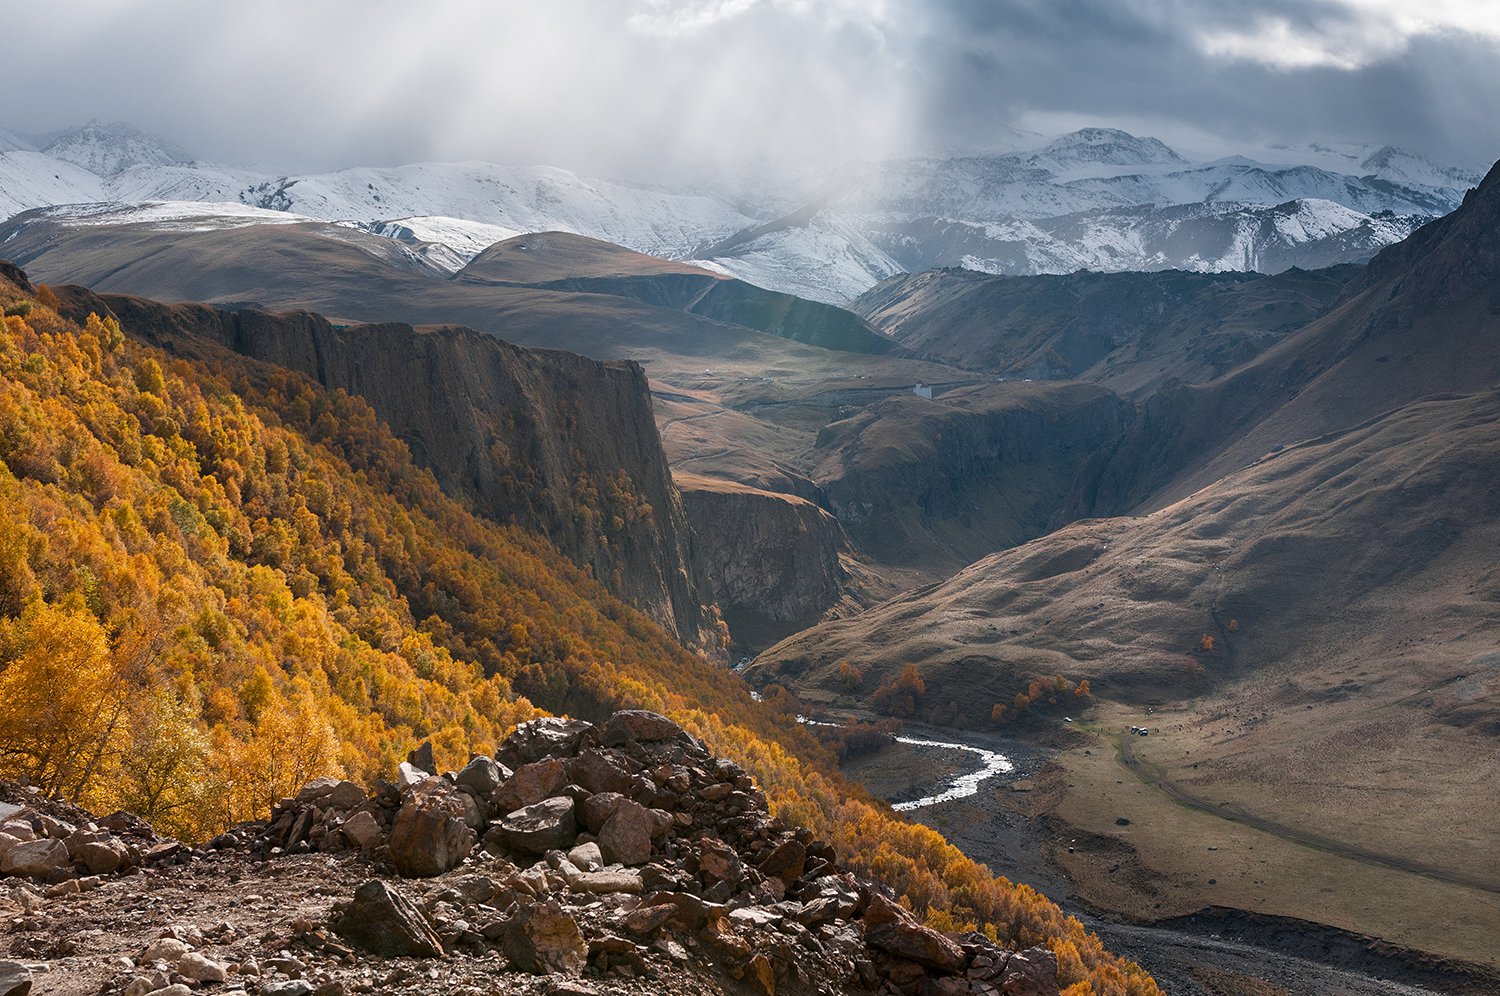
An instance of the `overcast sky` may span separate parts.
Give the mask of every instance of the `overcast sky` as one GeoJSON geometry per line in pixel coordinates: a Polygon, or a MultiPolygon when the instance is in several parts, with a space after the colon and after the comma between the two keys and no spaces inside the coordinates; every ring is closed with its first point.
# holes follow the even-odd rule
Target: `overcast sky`
{"type": "Polygon", "coordinates": [[[1314,141],[1395,143],[1466,166],[1500,159],[1500,0],[481,0],[52,0],[7,9],[0,126],[24,132],[47,131],[92,118],[127,121],[169,138],[201,158],[291,171],[445,158],[552,164],[630,175],[705,159],[767,155],[833,161],[1008,146],[1016,131],[1052,133],[1094,123],[1121,127],[1198,152],[1217,154],[1314,141]]]}

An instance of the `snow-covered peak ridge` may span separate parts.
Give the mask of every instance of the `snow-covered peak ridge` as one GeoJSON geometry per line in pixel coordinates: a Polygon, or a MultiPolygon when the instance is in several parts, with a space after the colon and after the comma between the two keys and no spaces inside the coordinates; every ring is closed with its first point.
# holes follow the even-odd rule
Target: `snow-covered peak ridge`
{"type": "Polygon", "coordinates": [[[163,139],[123,123],[104,123],[96,120],[67,130],[52,138],[41,151],[54,158],[69,162],[107,179],[135,166],[164,166],[192,162],[191,157],[182,150],[163,139]]]}
{"type": "Polygon", "coordinates": [[[650,254],[674,258],[759,222],[712,195],[676,192],[584,176],[556,167],[514,167],[478,162],[420,163],[390,168],[354,168],[323,174],[267,180],[246,190],[240,198],[259,207],[294,211],[325,219],[361,222],[397,218],[450,218],[521,232],[562,231],[597,238],[650,254]]]}
{"type": "Polygon", "coordinates": [[[1478,185],[1482,177],[1479,173],[1437,163],[1422,154],[1394,146],[1387,145],[1377,149],[1360,163],[1360,168],[1372,175],[1397,183],[1463,190],[1478,185]]]}
{"type": "Polygon", "coordinates": [[[1071,171],[1082,167],[1103,166],[1185,165],[1188,161],[1156,138],[1135,136],[1114,128],[1091,127],[1078,130],[1061,136],[1026,157],[1028,164],[1057,171],[1071,171]]]}

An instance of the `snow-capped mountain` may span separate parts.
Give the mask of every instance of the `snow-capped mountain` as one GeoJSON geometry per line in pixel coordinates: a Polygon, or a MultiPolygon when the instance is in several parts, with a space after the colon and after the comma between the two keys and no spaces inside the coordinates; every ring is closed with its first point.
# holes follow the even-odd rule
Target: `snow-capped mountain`
{"type": "Polygon", "coordinates": [[[995,274],[1069,273],[1082,269],[1098,271],[1148,271],[1179,269],[1200,272],[1243,270],[1275,272],[1297,266],[1312,268],[1365,259],[1380,249],[1407,236],[1428,219],[1424,216],[1366,215],[1330,201],[1306,198],[1272,206],[1213,203],[1102,209],[1047,219],[1020,219],[984,225],[928,218],[890,226],[874,240],[910,273],[950,265],[995,274]]]}
{"type": "MultiPolygon", "coordinates": [[[[222,209],[226,224],[260,224],[275,215],[332,222],[389,238],[425,265],[454,273],[489,245],[520,233],[553,230],[588,236],[659,256],[692,261],[766,287],[842,304],[900,270],[956,264],[995,273],[1067,272],[1076,269],[1281,269],[1365,258],[1427,220],[1454,209],[1479,175],[1391,146],[1316,146],[1194,162],[1158,140],[1108,128],[1086,128],[1014,151],[980,155],[947,154],[849,165],[830,171],[795,163],[715,164],[659,187],[590,177],[552,166],[513,167],[480,162],[434,163],[281,176],[195,160],[176,146],[126,125],[93,123],[39,138],[0,131],[0,218],[42,206],[92,204],[80,217],[97,215],[99,204],[142,205],[137,217],[152,224],[204,223],[205,214],[222,209]]],[[[99,215],[120,220],[129,210],[99,215]]]]}
{"type": "Polygon", "coordinates": [[[1089,127],[1061,136],[1024,158],[1029,165],[1059,174],[1103,165],[1112,167],[1133,166],[1186,165],[1188,161],[1156,138],[1139,138],[1117,129],[1089,127]]]}
{"type": "Polygon", "coordinates": [[[48,155],[81,167],[101,177],[110,178],[132,167],[160,167],[189,162],[191,157],[171,143],[123,123],[106,123],[95,120],[85,125],[69,129],[54,137],[40,150],[48,155]]]}
{"type": "Polygon", "coordinates": [[[672,192],[584,176],[556,167],[512,167],[476,162],[459,163],[422,163],[392,168],[354,168],[325,174],[271,179],[244,190],[241,199],[261,207],[296,212],[330,220],[367,220],[435,216],[466,219],[519,232],[559,230],[594,237],[658,256],[683,256],[697,247],[759,222],[714,197],[672,192]]]}
{"type": "Polygon", "coordinates": [[[829,303],[845,303],[881,281],[905,269],[848,222],[813,206],[741,233],[696,253],[693,262],[754,284],[829,303]]]}

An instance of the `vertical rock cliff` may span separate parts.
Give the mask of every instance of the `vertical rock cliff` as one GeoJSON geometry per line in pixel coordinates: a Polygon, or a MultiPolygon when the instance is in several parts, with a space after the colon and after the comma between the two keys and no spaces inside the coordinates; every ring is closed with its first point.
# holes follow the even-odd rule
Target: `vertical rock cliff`
{"type": "Polygon", "coordinates": [[[315,314],[223,310],[197,305],[167,305],[123,295],[95,295],[78,287],[60,290],[65,307],[82,316],[91,311],[114,314],[129,333],[182,356],[210,356],[219,348],[310,376],[322,385],[363,397],[449,493],[466,497],[482,515],[540,532],[614,593],[645,611],[688,645],[717,653],[722,648],[722,629],[678,492],[672,481],[652,414],[646,377],[634,361],[599,362],[566,352],[522,348],[460,326],[418,329],[404,324],[336,326],[315,314]]]}
{"type": "Polygon", "coordinates": [[[842,559],[853,551],[838,521],[817,505],[793,495],[769,492],[727,481],[680,473],[677,478],[688,517],[708,569],[709,580],[737,647],[751,653],[814,624],[846,597],[851,581],[842,559]]]}

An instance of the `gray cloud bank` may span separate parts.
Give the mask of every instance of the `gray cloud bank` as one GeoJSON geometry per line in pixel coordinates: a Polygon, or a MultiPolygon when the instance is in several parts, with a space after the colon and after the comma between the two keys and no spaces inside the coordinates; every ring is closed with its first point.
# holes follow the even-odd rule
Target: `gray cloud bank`
{"type": "Polygon", "coordinates": [[[491,159],[647,176],[665,167],[716,158],[793,157],[827,162],[1009,145],[1015,129],[1047,132],[1095,123],[1123,127],[1208,153],[1320,141],[1394,143],[1463,165],[1484,166],[1500,154],[1500,7],[1491,0],[1113,0],[549,0],[545,2],[341,0],[155,0],[68,0],[11,10],[0,82],[11,97],[0,125],[37,133],[92,118],[128,121],[177,142],[201,158],[289,171],[437,159],[491,159]]]}

